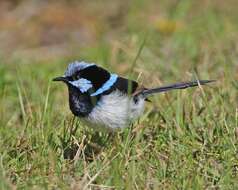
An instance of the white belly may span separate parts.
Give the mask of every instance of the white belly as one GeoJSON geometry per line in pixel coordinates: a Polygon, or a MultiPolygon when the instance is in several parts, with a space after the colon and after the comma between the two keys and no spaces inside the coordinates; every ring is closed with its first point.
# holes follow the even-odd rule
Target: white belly
{"type": "Polygon", "coordinates": [[[130,124],[130,122],[134,120],[140,116],[143,112],[144,108],[144,99],[139,99],[136,104],[130,97],[129,97],[125,95],[118,91],[116,91],[108,95],[103,96],[89,115],[87,119],[91,124],[95,124],[95,128],[97,125],[107,127],[112,129],[121,128],[122,128],[130,124]]]}

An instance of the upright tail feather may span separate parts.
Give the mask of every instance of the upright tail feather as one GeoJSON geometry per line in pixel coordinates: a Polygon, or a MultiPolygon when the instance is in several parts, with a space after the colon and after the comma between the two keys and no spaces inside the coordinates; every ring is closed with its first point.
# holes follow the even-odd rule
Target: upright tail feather
{"type": "Polygon", "coordinates": [[[147,89],[141,92],[141,93],[144,97],[148,97],[147,96],[155,93],[159,93],[168,91],[176,89],[185,89],[191,87],[199,86],[200,85],[204,85],[208,83],[215,82],[215,80],[198,80],[196,81],[187,82],[181,83],[176,83],[171,85],[155,88],[151,89],[147,89]]]}

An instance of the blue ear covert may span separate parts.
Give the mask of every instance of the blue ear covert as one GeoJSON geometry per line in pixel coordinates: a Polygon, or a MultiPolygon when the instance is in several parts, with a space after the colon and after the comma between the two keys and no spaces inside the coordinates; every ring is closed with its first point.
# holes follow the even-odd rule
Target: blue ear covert
{"type": "Polygon", "coordinates": [[[89,80],[82,78],[80,79],[75,81],[71,81],[68,83],[70,83],[74,86],[78,88],[82,93],[86,92],[91,88],[93,87],[91,82],[89,80]]]}

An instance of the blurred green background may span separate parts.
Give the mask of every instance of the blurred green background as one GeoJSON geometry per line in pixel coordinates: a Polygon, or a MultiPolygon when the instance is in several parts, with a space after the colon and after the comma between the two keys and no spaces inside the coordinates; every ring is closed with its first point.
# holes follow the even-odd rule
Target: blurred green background
{"type": "Polygon", "coordinates": [[[55,188],[64,189],[142,189],[238,189],[238,159],[237,152],[238,134],[238,14],[238,0],[199,0],[106,0],[102,1],[92,0],[50,1],[38,0],[0,0],[0,189],[51,189],[55,188]],[[148,87],[152,87],[175,82],[196,79],[216,79],[217,83],[207,87],[163,94],[153,97],[153,104],[148,104],[145,114],[131,129],[125,129],[117,138],[117,144],[104,135],[100,137],[74,120],[68,108],[68,98],[66,86],[52,83],[51,79],[62,74],[70,61],[82,60],[99,64],[109,70],[134,79],[148,87]],[[98,154],[88,143],[83,141],[84,135],[96,143],[103,144],[98,154]],[[65,152],[73,147],[80,151],[71,159],[65,159],[65,152]],[[78,130],[72,134],[72,128],[79,125],[78,130]]]}

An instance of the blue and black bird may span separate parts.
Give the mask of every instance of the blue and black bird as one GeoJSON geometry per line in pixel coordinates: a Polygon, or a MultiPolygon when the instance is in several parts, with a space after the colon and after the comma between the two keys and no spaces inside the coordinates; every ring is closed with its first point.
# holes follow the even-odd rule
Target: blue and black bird
{"type": "Polygon", "coordinates": [[[202,80],[189,82],[179,83],[161,87],[149,89],[139,85],[136,81],[127,79],[109,72],[103,68],[95,64],[76,61],[69,65],[63,76],[54,78],[53,81],[62,81],[67,85],[69,94],[69,105],[70,109],[75,116],[82,118],[90,123],[97,128],[99,125],[113,130],[118,128],[122,128],[128,125],[143,113],[145,101],[148,101],[147,97],[153,94],[167,91],[175,89],[183,89],[213,82],[213,80],[202,80]]]}

